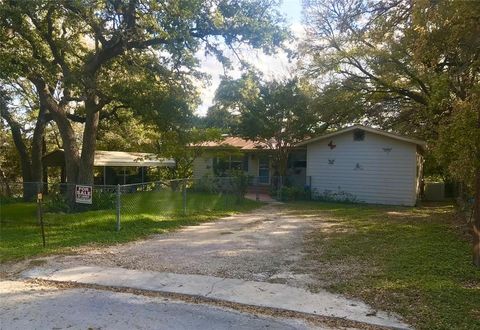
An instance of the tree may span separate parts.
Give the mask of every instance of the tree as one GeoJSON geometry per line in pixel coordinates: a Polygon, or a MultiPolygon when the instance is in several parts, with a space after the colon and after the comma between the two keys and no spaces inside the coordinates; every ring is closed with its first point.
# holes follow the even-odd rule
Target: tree
{"type": "Polygon", "coordinates": [[[450,176],[463,182],[468,193],[475,194],[475,219],[473,228],[474,246],[474,263],[480,267],[480,139],[479,85],[480,77],[480,7],[477,2],[455,1],[405,1],[389,0],[373,2],[367,1],[309,1],[306,6],[309,41],[303,45],[303,54],[310,60],[305,72],[315,76],[318,81],[328,78],[343,86],[340,92],[351,91],[356,92],[363,111],[357,114],[359,119],[363,117],[385,128],[416,135],[427,140],[434,159],[443,167],[450,176]]]}
{"type": "Polygon", "coordinates": [[[244,2],[230,1],[172,1],[168,2],[127,0],[100,1],[96,0],[70,1],[19,1],[7,0],[0,3],[0,66],[1,78],[13,79],[24,78],[34,84],[40,101],[56,124],[61,136],[65,153],[67,182],[92,183],[94,155],[100,118],[107,116],[120,107],[133,107],[158,121],[166,126],[173,126],[168,120],[174,115],[182,112],[191,101],[190,91],[197,61],[194,54],[201,49],[225,61],[224,49],[246,44],[269,51],[280,45],[286,34],[284,29],[278,26],[281,20],[274,8],[275,3],[265,0],[244,2]],[[80,144],[71,123],[80,121],[84,126],[80,144]],[[131,78],[132,71],[134,76],[147,72],[151,73],[142,83],[131,78]],[[121,88],[112,89],[112,83],[117,80],[128,79],[128,83],[121,88]]]}
{"type": "Polygon", "coordinates": [[[228,134],[232,134],[238,125],[238,117],[230,112],[228,108],[222,104],[218,103],[208,108],[206,116],[202,120],[202,124],[206,127],[214,127],[220,129],[223,133],[228,134]]]}
{"type": "Polygon", "coordinates": [[[12,196],[12,192],[14,191],[15,187],[14,188],[15,183],[20,181],[19,176],[21,172],[21,167],[17,155],[17,151],[14,144],[10,129],[4,125],[2,121],[0,121],[0,146],[2,151],[0,154],[0,196],[12,196]]]}
{"type": "Polygon", "coordinates": [[[33,127],[33,132],[28,142],[24,130],[24,126],[12,113],[8,105],[11,101],[12,97],[8,91],[0,87],[0,116],[7,124],[10,128],[12,138],[18,153],[21,166],[22,179],[23,185],[23,196],[26,201],[32,199],[37,192],[37,187],[31,183],[36,182],[43,182],[42,152],[43,148],[45,130],[47,122],[46,109],[42,104],[39,104],[38,100],[32,92],[29,84],[23,81],[17,81],[13,84],[19,91],[16,95],[17,98],[24,100],[30,105],[25,108],[28,116],[35,112],[37,118],[31,124],[33,127]]]}
{"type": "Polygon", "coordinates": [[[308,84],[295,78],[284,81],[262,81],[258,75],[250,72],[237,80],[226,80],[222,81],[216,93],[214,106],[228,109],[229,113],[237,117],[238,123],[233,132],[245,138],[263,142],[275,151],[275,162],[278,166],[279,175],[286,175],[288,155],[295,144],[309,136],[325,129],[320,117],[312,105],[312,101],[314,93],[308,84]]]}
{"type": "Polygon", "coordinates": [[[156,145],[156,153],[163,157],[171,158],[175,160],[175,166],[170,171],[170,178],[186,178],[191,177],[192,173],[194,160],[200,156],[204,151],[202,144],[209,141],[221,141],[221,131],[215,128],[193,128],[195,127],[184,130],[178,130],[162,133],[161,136],[156,145]]]}

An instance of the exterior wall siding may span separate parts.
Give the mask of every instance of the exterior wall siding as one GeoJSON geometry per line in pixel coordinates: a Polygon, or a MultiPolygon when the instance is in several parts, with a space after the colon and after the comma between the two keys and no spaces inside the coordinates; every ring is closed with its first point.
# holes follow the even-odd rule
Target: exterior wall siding
{"type": "MultiPolygon", "coordinates": [[[[193,177],[197,179],[203,177],[206,175],[214,176],[213,169],[213,160],[214,156],[208,153],[205,153],[201,156],[194,159],[193,166],[193,177]]],[[[258,154],[250,153],[252,154],[248,154],[248,170],[247,174],[251,176],[258,177],[258,154]]]]}
{"type": "Polygon", "coordinates": [[[258,159],[258,154],[257,154],[252,153],[248,155],[248,162],[249,160],[248,169],[248,175],[250,176],[257,177],[258,175],[258,168],[259,164],[258,159]]]}
{"type": "Polygon", "coordinates": [[[365,137],[363,141],[353,141],[353,130],[333,137],[317,141],[307,145],[307,176],[312,176],[312,189],[315,194],[322,194],[326,191],[333,193],[345,193],[358,201],[366,203],[413,206],[416,202],[416,145],[369,132],[365,132],[365,137]],[[328,145],[331,140],[336,147],[331,149],[328,145]]]}
{"type": "Polygon", "coordinates": [[[205,154],[200,157],[195,158],[193,164],[193,175],[194,179],[199,179],[205,176],[206,175],[213,175],[213,157],[207,154],[205,154]]]}

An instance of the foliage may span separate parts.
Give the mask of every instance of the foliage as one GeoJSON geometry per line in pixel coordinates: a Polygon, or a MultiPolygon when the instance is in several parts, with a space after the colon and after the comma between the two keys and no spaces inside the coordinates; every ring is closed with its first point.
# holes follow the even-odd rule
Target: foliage
{"type": "Polygon", "coordinates": [[[0,262],[49,254],[68,252],[73,248],[85,245],[108,245],[131,241],[145,237],[149,235],[167,232],[189,225],[194,225],[239,212],[250,210],[259,206],[258,202],[246,200],[240,204],[236,203],[237,197],[189,192],[187,209],[189,213],[185,216],[182,211],[182,195],[178,193],[160,192],[141,192],[143,193],[127,194],[122,196],[122,204],[129,208],[122,208],[122,228],[120,232],[115,231],[115,212],[111,210],[90,211],[81,213],[60,214],[50,213],[45,214],[45,229],[47,241],[47,247],[42,249],[42,242],[36,216],[36,203],[21,203],[2,205],[0,219],[0,262]]]}
{"type": "Polygon", "coordinates": [[[10,132],[7,129],[3,123],[3,121],[0,121],[0,144],[2,152],[0,154],[0,183],[2,187],[7,186],[15,182],[20,182],[21,178],[19,175],[21,172],[19,161],[16,153],[16,149],[10,132]]]}
{"type": "Polygon", "coordinates": [[[246,192],[242,193],[245,189],[244,185],[248,184],[248,179],[243,172],[239,171],[235,173],[232,171],[232,175],[227,177],[220,177],[207,175],[199,179],[193,179],[192,190],[196,192],[201,192],[223,194],[231,194],[244,196],[246,192]]]}
{"type": "Polygon", "coordinates": [[[232,170],[230,174],[232,178],[234,187],[233,188],[233,192],[237,197],[237,201],[239,202],[243,201],[244,198],[247,192],[250,180],[249,176],[242,170],[232,170]]]}
{"type": "Polygon", "coordinates": [[[120,109],[116,111],[115,116],[106,118],[99,123],[98,139],[97,146],[98,150],[116,151],[149,152],[154,152],[154,144],[159,138],[159,134],[155,124],[149,123],[135,115],[133,112],[126,109],[120,109]]]}
{"type": "Polygon", "coordinates": [[[59,193],[55,193],[57,194],[52,194],[45,199],[43,207],[44,207],[44,212],[59,213],[68,213],[72,210],[71,209],[70,205],[64,195],[63,195],[59,193]]]}
{"type": "Polygon", "coordinates": [[[480,321],[478,317],[480,272],[474,268],[466,252],[470,249],[465,227],[456,216],[451,205],[437,204],[414,208],[340,204],[335,203],[301,202],[288,205],[293,215],[313,216],[326,225],[318,227],[307,239],[305,264],[314,270],[316,282],[321,283],[321,290],[325,288],[363,300],[378,309],[394,312],[400,315],[415,329],[472,329],[480,327],[480,321]]]}
{"type": "Polygon", "coordinates": [[[312,199],[320,201],[329,202],[333,202],[354,203],[358,203],[360,202],[356,196],[355,195],[342,190],[337,191],[327,190],[326,190],[321,193],[319,193],[315,188],[312,193],[312,199]]]}
{"type": "Polygon", "coordinates": [[[205,117],[202,121],[202,124],[207,127],[214,127],[220,129],[222,133],[233,135],[234,134],[239,123],[239,119],[238,116],[230,112],[228,106],[221,103],[216,103],[208,109],[205,117]]]}
{"type": "Polygon", "coordinates": [[[289,186],[284,186],[280,188],[280,191],[273,191],[272,194],[275,197],[279,196],[281,201],[286,201],[284,202],[292,201],[296,201],[305,200],[309,199],[309,191],[304,188],[293,186],[287,187],[289,186]]]}
{"type": "Polygon", "coordinates": [[[277,167],[278,174],[285,175],[286,170],[288,153],[295,144],[306,137],[324,129],[311,103],[314,93],[313,89],[305,81],[295,78],[284,81],[265,81],[257,74],[252,71],[235,80],[223,80],[216,92],[214,108],[219,109],[223,112],[227,111],[232,116],[236,117],[231,129],[234,133],[245,138],[265,143],[269,148],[275,150],[275,163],[277,167]]]}
{"type": "Polygon", "coordinates": [[[193,170],[193,161],[203,153],[203,144],[210,141],[219,141],[221,138],[221,134],[219,130],[215,128],[191,128],[186,130],[173,130],[161,133],[156,148],[155,152],[162,157],[171,158],[175,160],[175,167],[165,169],[166,173],[165,178],[184,178],[191,177],[193,170]]]}
{"type": "Polygon", "coordinates": [[[1,1],[0,11],[0,80],[7,81],[23,80],[35,88],[41,107],[56,124],[60,134],[66,157],[66,175],[69,182],[91,183],[93,179],[93,156],[95,151],[99,123],[102,119],[115,116],[119,109],[128,109],[141,119],[154,122],[160,131],[167,131],[181,128],[191,115],[191,108],[197,103],[196,83],[205,76],[197,71],[198,62],[196,54],[200,51],[218,58],[227,68],[230,64],[225,53],[244,44],[271,53],[287,38],[286,29],[282,27],[283,20],[275,9],[275,2],[262,0],[244,2],[218,1],[175,1],[171,2],[143,1],[35,1],[1,1]],[[83,132],[77,133],[74,128],[74,123],[83,123],[83,132]]]}
{"type": "Polygon", "coordinates": [[[478,114],[471,110],[468,117],[465,108],[478,109],[480,65],[478,54],[480,27],[478,23],[480,8],[475,2],[457,1],[414,1],[314,1],[307,2],[305,7],[308,35],[302,47],[302,52],[305,58],[305,72],[322,86],[319,106],[324,107],[324,119],[334,123],[365,122],[426,139],[433,152],[427,155],[427,171],[463,180],[473,187],[474,171],[479,168],[475,160],[480,158],[479,150],[472,150],[479,129],[476,125],[478,114]],[[464,131],[457,129],[459,125],[463,125],[464,131]],[[461,170],[456,166],[461,162],[461,170]]]}
{"type": "Polygon", "coordinates": [[[359,94],[353,100],[364,109],[358,113],[357,120],[371,122],[384,128],[426,139],[428,143],[427,160],[434,163],[426,166],[428,175],[436,174],[462,181],[465,191],[463,198],[474,195],[473,247],[474,263],[480,268],[480,151],[478,147],[480,139],[480,68],[479,52],[480,46],[480,7],[476,1],[380,1],[315,0],[306,2],[305,8],[308,34],[302,49],[308,63],[306,72],[321,85],[333,81],[344,88],[338,89],[340,98],[351,91],[359,94]]]}

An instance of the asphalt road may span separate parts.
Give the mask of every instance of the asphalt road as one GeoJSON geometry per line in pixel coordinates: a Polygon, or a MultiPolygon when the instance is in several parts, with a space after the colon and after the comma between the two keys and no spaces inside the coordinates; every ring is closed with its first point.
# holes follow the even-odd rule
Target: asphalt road
{"type": "Polygon", "coordinates": [[[117,329],[266,329],[306,329],[311,328],[302,321],[287,319],[277,319],[229,310],[207,305],[192,304],[159,297],[148,297],[125,293],[87,289],[59,289],[51,287],[44,287],[17,281],[1,281],[0,286],[0,329],[7,329],[117,329]]]}

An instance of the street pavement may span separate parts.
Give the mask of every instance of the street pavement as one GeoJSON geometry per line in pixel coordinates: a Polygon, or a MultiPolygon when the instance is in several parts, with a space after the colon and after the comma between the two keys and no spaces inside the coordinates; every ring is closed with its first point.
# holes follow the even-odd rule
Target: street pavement
{"type": "Polygon", "coordinates": [[[103,290],[83,289],[61,289],[36,285],[19,281],[0,281],[0,329],[4,330],[17,329],[21,330],[38,329],[87,329],[92,330],[103,329],[127,330],[134,329],[167,329],[171,330],[192,329],[307,329],[313,328],[302,321],[291,319],[280,319],[239,312],[208,305],[193,304],[160,297],[151,297],[103,290]]]}

